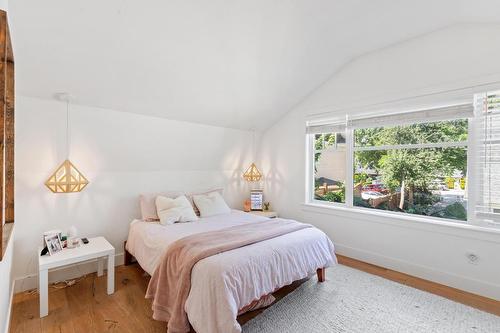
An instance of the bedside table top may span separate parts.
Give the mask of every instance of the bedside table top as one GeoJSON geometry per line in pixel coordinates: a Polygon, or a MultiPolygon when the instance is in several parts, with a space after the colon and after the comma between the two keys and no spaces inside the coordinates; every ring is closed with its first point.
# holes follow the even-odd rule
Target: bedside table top
{"type": "Polygon", "coordinates": [[[40,251],[38,251],[39,263],[39,270],[43,270],[63,266],[96,258],[109,255],[114,254],[115,250],[113,246],[103,237],[97,237],[93,238],[88,238],[89,242],[88,244],[83,244],[76,248],[68,249],[66,248],[59,252],[51,256],[50,255],[40,256],[40,251]]]}
{"type": "Polygon", "coordinates": [[[247,213],[249,213],[255,215],[263,216],[271,218],[275,218],[278,217],[278,213],[274,211],[251,211],[247,213]]]}

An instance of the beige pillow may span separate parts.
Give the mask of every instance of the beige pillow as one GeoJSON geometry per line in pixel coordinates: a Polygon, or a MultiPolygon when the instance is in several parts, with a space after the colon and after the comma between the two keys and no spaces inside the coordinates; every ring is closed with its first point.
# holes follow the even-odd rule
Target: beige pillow
{"type": "Polygon", "coordinates": [[[155,201],[157,196],[161,196],[174,199],[180,196],[184,195],[184,192],[176,191],[167,192],[145,193],[140,195],[140,205],[142,220],[145,221],[159,221],[159,216],[158,218],[157,211],[155,201]]]}
{"type": "Polygon", "coordinates": [[[207,194],[197,195],[193,195],[193,200],[197,208],[199,209],[201,217],[206,217],[223,214],[227,214],[231,212],[231,210],[228,206],[219,192],[215,191],[207,194]]]}
{"type": "Polygon", "coordinates": [[[205,195],[214,192],[218,192],[222,197],[223,193],[223,189],[219,188],[221,189],[215,189],[207,191],[202,192],[192,193],[188,194],[187,196],[193,206],[195,212],[197,216],[200,216],[200,211],[196,205],[193,199],[194,196],[197,195],[205,195]]]}
{"type": "Polygon", "coordinates": [[[155,201],[156,206],[157,214],[162,225],[166,225],[173,224],[177,222],[189,222],[198,220],[198,218],[194,211],[192,206],[188,199],[183,195],[174,199],[162,196],[158,196],[155,201]]]}

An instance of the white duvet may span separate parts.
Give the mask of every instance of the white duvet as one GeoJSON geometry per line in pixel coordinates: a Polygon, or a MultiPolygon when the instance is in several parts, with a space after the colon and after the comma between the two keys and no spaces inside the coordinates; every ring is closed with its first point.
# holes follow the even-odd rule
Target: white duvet
{"type": "MultiPolygon", "coordinates": [[[[315,228],[308,228],[268,240],[212,256],[199,261],[193,268],[191,279],[191,289],[185,305],[185,310],[192,326],[197,333],[231,333],[241,332],[241,328],[236,319],[239,310],[253,301],[286,285],[315,273],[316,269],[330,266],[336,262],[333,244],[323,232],[315,228]]],[[[131,223],[126,249],[134,256],[145,271],[152,275],[160,261],[165,250],[173,242],[188,235],[220,229],[240,224],[264,220],[268,218],[233,210],[230,214],[220,215],[207,218],[200,218],[197,222],[181,223],[165,226],[155,223],[136,220],[131,223]]]]}

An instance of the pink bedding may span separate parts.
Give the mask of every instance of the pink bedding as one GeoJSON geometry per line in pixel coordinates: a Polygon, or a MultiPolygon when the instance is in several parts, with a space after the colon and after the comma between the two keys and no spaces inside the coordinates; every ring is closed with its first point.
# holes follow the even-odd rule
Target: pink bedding
{"type": "Polygon", "coordinates": [[[274,220],[234,226],[220,230],[201,233],[182,238],[169,246],[160,263],[150,281],[145,298],[153,298],[153,319],[168,322],[168,333],[188,333],[190,329],[189,321],[184,308],[191,286],[191,272],[194,265],[199,261],[213,255],[239,248],[307,228],[312,228],[312,226],[291,220],[279,219],[274,220]]]}
{"type": "MultiPolygon", "coordinates": [[[[241,333],[241,327],[236,319],[240,309],[286,285],[315,273],[317,267],[327,267],[336,263],[333,244],[323,232],[316,228],[307,228],[243,247],[217,254],[198,261],[194,266],[191,273],[191,288],[184,309],[191,325],[197,333],[241,333]]],[[[138,220],[131,222],[127,244],[127,249],[138,261],[143,268],[152,275],[169,245],[184,237],[209,231],[219,230],[233,226],[269,220],[270,219],[234,210],[230,214],[201,218],[197,222],[181,223],[167,226],[138,220]]]]}

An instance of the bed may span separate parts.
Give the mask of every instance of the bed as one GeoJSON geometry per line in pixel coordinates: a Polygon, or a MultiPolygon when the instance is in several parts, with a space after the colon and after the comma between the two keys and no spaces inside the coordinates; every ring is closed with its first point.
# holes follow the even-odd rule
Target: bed
{"type": "MultiPolygon", "coordinates": [[[[288,284],[317,273],[320,281],[324,280],[324,269],[336,263],[333,244],[323,232],[315,228],[307,228],[205,258],[195,264],[191,273],[191,286],[184,308],[191,326],[198,333],[241,332],[241,328],[236,319],[240,309],[288,284]]],[[[206,217],[194,222],[173,224],[165,226],[158,223],[135,220],[131,223],[126,248],[126,256],[133,256],[147,273],[153,275],[169,245],[182,238],[196,234],[220,230],[239,225],[270,220],[266,217],[249,214],[235,209],[228,214],[206,217]]]]}

